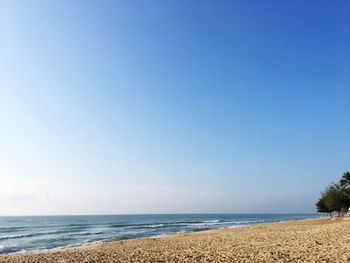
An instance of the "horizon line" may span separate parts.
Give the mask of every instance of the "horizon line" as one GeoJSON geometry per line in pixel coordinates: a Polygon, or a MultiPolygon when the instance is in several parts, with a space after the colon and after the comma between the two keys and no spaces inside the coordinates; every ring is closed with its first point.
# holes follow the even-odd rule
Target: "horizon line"
{"type": "Polygon", "coordinates": [[[248,213],[222,213],[217,212],[213,213],[132,213],[110,214],[54,214],[32,215],[0,215],[0,217],[51,217],[60,216],[65,217],[86,216],[133,216],[152,215],[303,215],[320,214],[320,213],[315,212],[301,213],[302,212],[295,213],[287,213],[283,212],[279,213],[252,213],[254,212],[248,213]]]}

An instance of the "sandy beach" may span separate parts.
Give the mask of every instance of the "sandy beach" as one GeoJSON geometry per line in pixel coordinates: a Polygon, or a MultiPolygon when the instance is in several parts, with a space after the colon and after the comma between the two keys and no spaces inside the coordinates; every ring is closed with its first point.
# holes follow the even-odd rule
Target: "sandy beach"
{"type": "Polygon", "coordinates": [[[310,219],[308,220],[294,221],[250,226],[246,227],[214,230],[194,233],[169,236],[158,238],[147,238],[122,241],[50,252],[13,255],[4,255],[0,256],[0,262],[24,262],[28,263],[47,262],[71,263],[94,262],[350,262],[350,219],[339,220],[319,219],[310,219]]]}

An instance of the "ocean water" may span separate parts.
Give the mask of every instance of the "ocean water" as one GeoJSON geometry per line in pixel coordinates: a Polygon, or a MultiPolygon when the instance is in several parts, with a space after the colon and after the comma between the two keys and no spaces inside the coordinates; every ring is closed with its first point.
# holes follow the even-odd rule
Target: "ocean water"
{"type": "Polygon", "coordinates": [[[0,254],[11,253],[21,253],[33,251],[39,251],[78,246],[87,244],[119,240],[143,237],[148,237],[207,230],[211,229],[242,226],[255,224],[320,217],[316,214],[176,214],[172,215],[169,214],[165,215],[110,215],[88,216],[44,216],[22,217],[0,217],[0,254]]]}

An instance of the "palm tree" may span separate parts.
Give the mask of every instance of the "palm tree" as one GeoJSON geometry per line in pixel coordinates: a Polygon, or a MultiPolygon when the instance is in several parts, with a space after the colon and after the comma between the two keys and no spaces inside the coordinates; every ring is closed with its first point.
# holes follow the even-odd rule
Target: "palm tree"
{"type": "Polygon", "coordinates": [[[340,186],[345,190],[350,190],[350,173],[349,171],[345,171],[347,172],[344,172],[340,180],[340,186]]]}
{"type": "MultiPolygon", "coordinates": [[[[346,197],[350,200],[350,173],[349,171],[345,171],[342,176],[339,182],[339,184],[342,190],[346,197]]],[[[349,205],[347,211],[343,211],[345,212],[348,212],[349,210],[349,205]]]]}

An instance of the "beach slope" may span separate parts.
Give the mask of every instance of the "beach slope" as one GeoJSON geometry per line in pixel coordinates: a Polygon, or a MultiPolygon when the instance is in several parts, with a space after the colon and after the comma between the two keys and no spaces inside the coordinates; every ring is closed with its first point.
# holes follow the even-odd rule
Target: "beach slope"
{"type": "Polygon", "coordinates": [[[98,263],[109,262],[350,262],[350,220],[310,219],[306,220],[257,225],[239,228],[215,230],[157,238],[148,238],[129,240],[51,252],[16,255],[0,255],[0,262],[24,262],[29,263],[48,262],[71,263],[94,262],[98,263]]]}

